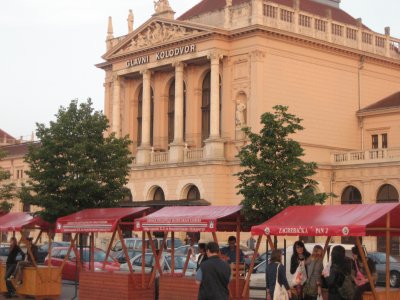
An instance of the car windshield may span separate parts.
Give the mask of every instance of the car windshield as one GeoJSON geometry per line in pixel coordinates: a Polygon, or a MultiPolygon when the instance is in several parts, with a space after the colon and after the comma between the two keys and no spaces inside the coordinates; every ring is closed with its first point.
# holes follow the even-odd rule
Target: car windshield
{"type": "MultiPolygon", "coordinates": [[[[186,261],[186,256],[175,256],[174,267],[176,270],[181,269],[183,269],[184,266],[186,261]]],[[[196,264],[193,260],[189,259],[189,261],[187,269],[196,269],[196,264]]],[[[166,259],[169,266],[171,266],[171,262],[172,256],[167,256],[166,259]]]]}
{"type": "MultiPolygon", "coordinates": [[[[382,252],[378,252],[380,253],[375,253],[374,256],[375,256],[377,261],[380,263],[385,264],[386,262],[386,254],[382,252]]],[[[398,260],[392,256],[389,256],[389,259],[390,263],[398,263],[398,260]]]]}
{"type": "MultiPolygon", "coordinates": [[[[177,248],[183,245],[182,241],[179,239],[174,239],[174,248],[177,248]]],[[[172,242],[171,238],[170,240],[169,238],[167,241],[167,248],[171,248],[172,242]]]]}

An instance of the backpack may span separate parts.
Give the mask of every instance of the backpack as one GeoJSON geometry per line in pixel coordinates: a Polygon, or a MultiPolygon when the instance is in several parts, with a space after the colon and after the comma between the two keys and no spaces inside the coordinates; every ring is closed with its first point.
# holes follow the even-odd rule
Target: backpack
{"type": "Polygon", "coordinates": [[[342,276],[344,276],[344,279],[342,285],[338,287],[338,292],[340,296],[344,299],[348,300],[352,300],[354,295],[355,289],[351,276],[351,274],[343,274],[342,272],[342,276]]]}

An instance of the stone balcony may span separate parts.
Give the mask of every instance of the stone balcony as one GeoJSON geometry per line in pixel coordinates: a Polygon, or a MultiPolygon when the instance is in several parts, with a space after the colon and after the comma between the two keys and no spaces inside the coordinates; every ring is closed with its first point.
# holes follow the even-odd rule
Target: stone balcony
{"type": "Polygon", "coordinates": [[[331,157],[331,162],[335,165],[346,165],[363,164],[374,163],[391,162],[395,161],[400,163],[400,148],[390,148],[386,149],[374,149],[363,151],[354,151],[337,153],[333,153],[331,157]]]}
{"type": "MultiPolygon", "coordinates": [[[[396,38],[390,36],[390,27],[385,27],[385,34],[380,34],[367,29],[362,23],[362,19],[358,19],[358,26],[342,23],[332,19],[332,12],[328,9],[325,17],[323,17],[293,8],[268,1],[263,1],[263,15],[261,20],[261,24],[269,28],[276,29],[300,35],[322,41],[358,50],[367,53],[383,56],[394,59],[400,59],[400,39],[396,38]]],[[[241,4],[230,8],[232,17],[229,28],[236,30],[251,25],[251,19],[243,19],[243,11],[247,10],[251,11],[248,3],[241,4]]]]}

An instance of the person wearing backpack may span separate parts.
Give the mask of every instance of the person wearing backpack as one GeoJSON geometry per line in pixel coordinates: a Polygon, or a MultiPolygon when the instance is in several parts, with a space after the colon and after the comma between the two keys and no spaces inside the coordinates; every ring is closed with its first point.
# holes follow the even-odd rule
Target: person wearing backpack
{"type": "Polygon", "coordinates": [[[352,271],[351,260],[345,258],[345,248],[339,245],[334,247],[331,254],[331,258],[332,264],[330,270],[329,275],[325,274],[326,282],[328,286],[328,300],[352,300],[354,296],[355,288],[354,284],[352,280],[352,271]]]}
{"type": "MultiPolygon", "coordinates": [[[[371,291],[371,286],[369,281],[367,277],[367,273],[362,261],[358,248],[355,245],[352,249],[353,259],[354,259],[353,264],[354,277],[354,281],[356,285],[355,291],[354,300],[362,300],[362,294],[366,291],[371,291]]],[[[377,276],[375,263],[369,258],[367,258],[367,264],[373,278],[376,278],[377,276]]]]}

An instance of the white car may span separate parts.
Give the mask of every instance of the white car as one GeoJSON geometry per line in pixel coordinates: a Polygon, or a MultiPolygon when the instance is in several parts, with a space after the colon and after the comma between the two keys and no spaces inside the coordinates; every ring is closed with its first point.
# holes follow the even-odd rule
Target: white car
{"type": "MultiPolygon", "coordinates": [[[[160,260],[160,264],[163,269],[163,272],[167,273],[171,273],[171,260],[172,256],[169,254],[163,254],[160,260]]],[[[186,256],[178,255],[174,255],[175,259],[174,264],[175,273],[182,273],[184,265],[186,260],[186,256]]],[[[155,265],[154,257],[152,253],[145,253],[145,273],[151,273],[155,265]]],[[[133,271],[138,273],[142,272],[142,254],[140,254],[131,259],[133,271]]],[[[185,275],[188,276],[192,276],[195,274],[197,266],[195,260],[189,259],[188,266],[185,275]]],[[[125,264],[121,264],[120,269],[122,271],[129,271],[128,263],[123,263],[125,264]]]]}
{"type": "MultiPolygon", "coordinates": [[[[265,277],[266,261],[261,262],[261,263],[254,267],[253,272],[251,276],[250,283],[250,299],[266,299],[266,286],[265,277]]],[[[286,248],[286,277],[290,286],[292,281],[293,276],[290,272],[290,264],[291,258],[293,251],[293,246],[291,246],[286,248]]],[[[340,245],[344,247],[346,251],[346,256],[352,258],[352,254],[351,249],[354,245],[350,244],[335,244],[331,243],[333,244],[329,244],[327,252],[330,255],[332,248],[337,245],[340,245]]],[[[314,246],[317,245],[324,247],[324,244],[316,243],[306,243],[305,246],[308,252],[312,252],[314,246]]],[[[328,255],[325,255],[324,260],[324,267],[328,262],[328,255]]],[[[284,260],[284,257],[281,258],[284,260]]]]}

